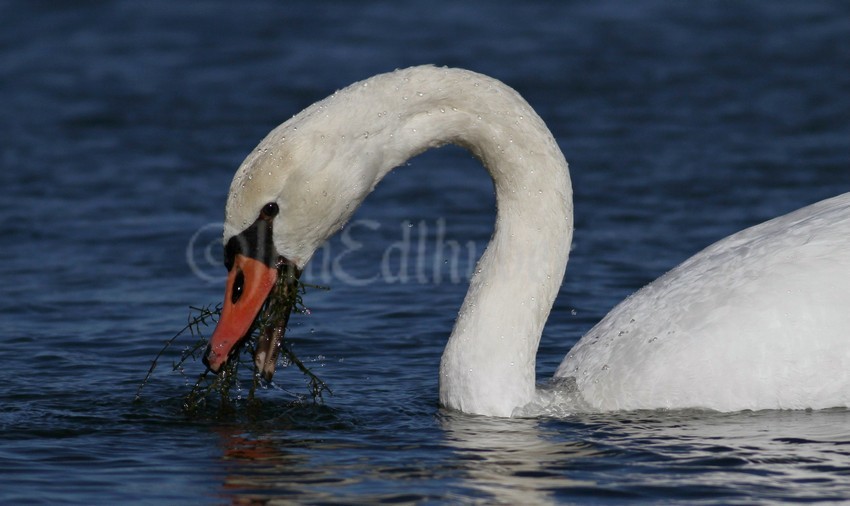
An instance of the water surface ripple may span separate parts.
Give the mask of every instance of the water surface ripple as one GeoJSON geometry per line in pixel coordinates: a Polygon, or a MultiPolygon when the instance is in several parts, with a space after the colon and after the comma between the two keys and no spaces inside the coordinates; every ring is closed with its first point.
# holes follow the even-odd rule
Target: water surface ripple
{"type": "Polygon", "coordinates": [[[223,293],[219,238],[227,187],[239,162],[270,129],[304,107],[353,81],[399,67],[425,63],[466,67],[495,76],[518,89],[546,120],[570,162],[576,202],[576,236],[565,283],[544,334],[538,362],[539,379],[547,380],[571,345],[618,301],[710,243],[734,231],[850,189],[850,6],[840,0],[681,3],[656,0],[580,2],[253,2],[104,0],[81,2],[0,2],[0,217],[5,233],[0,255],[3,389],[0,395],[0,504],[327,503],[431,502],[507,504],[659,502],[721,504],[850,500],[850,412],[646,412],[495,419],[440,410],[436,382],[439,358],[465,290],[466,275],[492,232],[494,204],[490,182],[476,161],[461,149],[447,148],[420,156],[382,182],[347,229],[351,243],[337,236],[311,266],[310,278],[332,289],[307,294],[312,314],[294,318],[290,334],[298,353],[335,391],[322,405],[290,402],[307,388],[292,368],[279,372],[280,389],[263,390],[258,410],[221,417],[208,409],[186,417],[181,400],[203,366],[189,361],[184,375],[168,370],[188,341],[169,349],[138,403],[132,399],[162,342],[185,324],[189,306],[215,304],[223,293]],[[452,264],[434,262],[437,238],[474,252],[452,264]],[[381,261],[394,244],[422,240],[405,261],[391,254],[384,273],[381,261]]]}

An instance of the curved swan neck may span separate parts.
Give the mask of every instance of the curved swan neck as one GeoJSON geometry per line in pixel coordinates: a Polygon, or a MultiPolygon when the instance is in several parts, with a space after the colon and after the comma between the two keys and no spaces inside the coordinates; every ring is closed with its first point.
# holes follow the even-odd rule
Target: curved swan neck
{"type": "Polygon", "coordinates": [[[374,77],[352,85],[317,103],[271,132],[236,174],[228,201],[225,239],[254,218],[264,203],[275,198],[282,211],[274,226],[274,244],[281,254],[303,267],[317,248],[349,218],[357,206],[387,173],[428,148],[453,143],[469,149],[490,172],[496,192],[497,216],[493,236],[479,262],[440,365],[440,399],[444,406],[480,414],[510,416],[513,409],[532,400],[535,389],[535,358],[542,330],[562,281],[572,236],[572,194],[567,165],[552,135],[531,107],[513,90],[495,79],[464,70],[416,67],[374,77]],[[278,188],[280,194],[270,194],[268,188],[278,188]]]}
{"type": "MultiPolygon", "coordinates": [[[[467,148],[485,165],[493,180],[496,194],[497,216],[493,237],[478,265],[440,365],[440,394],[442,405],[463,411],[491,415],[510,416],[514,409],[531,401],[534,396],[536,355],[542,331],[562,281],[572,238],[572,196],[567,164],[551,133],[530,106],[513,90],[498,81],[466,71],[437,69],[413,69],[410,76],[394,77],[390,90],[379,91],[379,96],[389,96],[402,103],[396,108],[398,122],[390,132],[389,157],[377,173],[378,180],[405,160],[430,147],[453,143],[467,148]]],[[[375,84],[366,81],[365,88],[375,84]]]]}

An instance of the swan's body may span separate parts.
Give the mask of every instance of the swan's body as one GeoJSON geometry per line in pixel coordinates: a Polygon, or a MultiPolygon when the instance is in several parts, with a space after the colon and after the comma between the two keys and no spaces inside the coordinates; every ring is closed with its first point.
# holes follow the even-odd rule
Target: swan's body
{"type": "MultiPolygon", "coordinates": [[[[226,244],[243,235],[253,223],[269,223],[276,253],[302,269],[326,238],[341,228],[364,198],[388,172],[424,150],[449,142],[466,147],[481,160],[493,178],[498,208],[494,234],[479,263],[442,358],[440,370],[440,401],[447,407],[478,414],[505,416],[535,399],[535,360],[540,337],[565,272],[572,235],[572,193],[567,165],[553,137],[538,116],[516,92],[496,80],[464,70],[418,67],[377,76],[353,85],[312,106],[272,131],[244,162],[233,180],[228,201],[224,236],[226,244]],[[274,212],[263,214],[270,203],[274,212]]],[[[850,194],[846,194],[732,236],[712,246],[620,304],[575,346],[556,373],[557,377],[575,376],[581,397],[595,409],[675,408],[698,407],[722,410],[843,406],[850,404],[850,309],[850,194]]],[[[210,361],[217,365],[224,361],[230,341],[217,352],[214,335],[210,361]]]]}
{"type": "Polygon", "coordinates": [[[850,405],[850,286],[850,194],[843,194],[740,232],[715,243],[619,304],[572,349],[556,372],[556,377],[574,376],[585,401],[598,410],[699,407],[719,410],[824,408],[850,405]]]}

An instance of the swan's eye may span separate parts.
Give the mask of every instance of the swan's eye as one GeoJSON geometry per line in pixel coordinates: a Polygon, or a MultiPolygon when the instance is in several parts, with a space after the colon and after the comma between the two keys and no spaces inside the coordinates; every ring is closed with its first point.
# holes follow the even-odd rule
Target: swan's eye
{"type": "Polygon", "coordinates": [[[242,294],[244,286],[244,273],[240,270],[236,275],[234,279],[231,295],[231,303],[235,305],[240,298],[242,294]]]}
{"type": "Polygon", "coordinates": [[[275,217],[279,213],[279,209],[278,205],[274,202],[270,202],[263,207],[262,214],[264,217],[271,218],[275,217]]]}

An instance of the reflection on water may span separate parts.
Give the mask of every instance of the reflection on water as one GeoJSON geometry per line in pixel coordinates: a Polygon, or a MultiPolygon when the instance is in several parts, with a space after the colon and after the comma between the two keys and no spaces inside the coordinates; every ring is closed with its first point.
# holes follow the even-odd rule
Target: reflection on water
{"type": "Polygon", "coordinates": [[[434,433],[443,435],[434,444],[424,444],[416,434],[406,434],[403,441],[396,435],[376,434],[357,443],[338,435],[273,429],[246,429],[242,427],[223,427],[216,429],[221,441],[223,477],[219,494],[239,504],[265,503],[270,500],[296,497],[310,501],[337,501],[356,496],[359,500],[426,500],[430,495],[422,493],[422,484],[440,477],[446,480],[445,486],[434,486],[432,499],[450,497],[480,497],[489,503],[512,504],[546,503],[555,501],[551,491],[590,484],[571,479],[557,470],[565,460],[591,457],[598,451],[584,441],[557,441],[557,434],[549,434],[539,428],[540,421],[529,419],[494,419],[442,411],[434,420],[434,433]],[[415,482],[420,493],[411,495],[407,488],[415,482]],[[384,491],[370,497],[369,488],[384,491]],[[446,488],[454,491],[446,495],[446,488]]]}
{"type": "Polygon", "coordinates": [[[691,500],[697,497],[728,498],[772,497],[782,499],[842,498],[847,492],[850,457],[850,410],[839,409],[823,411],[768,411],[725,414],[699,411],[621,413],[608,415],[582,415],[576,419],[591,441],[605,448],[605,454],[633,464],[628,472],[611,474],[606,484],[604,473],[595,475],[604,478],[595,485],[601,490],[612,489],[641,496],[658,496],[691,500]]]}
{"type": "MultiPolygon", "coordinates": [[[[344,502],[356,497],[358,502],[473,499],[492,504],[550,504],[585,495],[599,499],[655,498],[688,501],[711,497],[715,500],[743,500],[750,497],[840,500],[846,493],[850,459],[850,409],[818,412],[767,412],[724,414],[694,411],[578,415],[565,419],[497,419],[440,411],[431,425],[393,433],[359,427],[357,434],[325,429],[342,421],[326,416],[324,428],[297,422],[276,420],[252,427],[237,426],[216,428],[221,444],[222,484],[214,496],[227,498],[236,504],[263,504],[276,500],[344,502]]],[[[387,420],[375,420],[366,425],[380,427],[387,420]]]]}
{"type": "MultiPolygon", "coordinates": [[[[285,447],[284,441],[274,437],[274,433],[265,434],[257,433],[236,427],[217,428],[222,444],[222,462],[224,474],[221,490],[217,495],[231,498],[234,504],[263,504],[271,497],[284,497],[302,493],[307,486],[313,488],[323,485],[339,485],[341,481],[318,467],[311,469],[307,457],[285,447]]],[[[315,488],[311,495],[316,496],[315,488]]]]}
{"type": "Polygon", "coordinates": [[[596,449],[582,441],[559,441],[556,434],[549,434],[540,428],[541,421],[530,419],[497,419],[448,413],[440,417],[441,426],[445,433],[444,442],[453,449],[459,464],[459,474],[467,486],[483,493],[495,502],[506,504],[541,504],[554,501],[553,493],[555,489],[591,485],[556,471],[564,461],[581,457],[588,458],[597,453],[596,449]]]}

